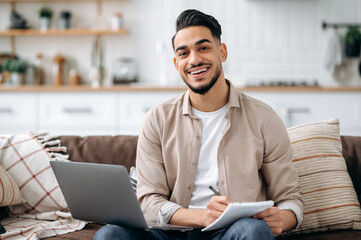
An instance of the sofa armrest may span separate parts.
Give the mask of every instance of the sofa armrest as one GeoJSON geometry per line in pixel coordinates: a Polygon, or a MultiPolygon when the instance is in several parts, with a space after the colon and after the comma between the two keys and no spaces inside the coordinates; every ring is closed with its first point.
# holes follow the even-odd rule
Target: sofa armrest
{"type": "Polygon", "coordinates": [[[347,168],[351,178],[360,201],[361,203],[361,136],[341,136],[342,145],[343,151],[343,156],[346,160],[347,168]]]}

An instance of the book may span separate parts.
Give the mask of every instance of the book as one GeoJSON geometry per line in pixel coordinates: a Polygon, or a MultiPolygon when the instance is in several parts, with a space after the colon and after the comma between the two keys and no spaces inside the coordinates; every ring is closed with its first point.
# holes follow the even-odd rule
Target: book
{"type": "Polygon", "coordinates": [[[212,223],[206,227],[202,229],[202,231],[206,231],[219,229],[224,228],[228,226],[237,220],[242,218],[251,217],[255,214],[256,214],[265,210],[273,206],[274,202],[271,200],[267,200],[269,201],[251,202],[244,202],[240,203],[238,202],[230,203],[220,217],[217,219],[212,223]]]}

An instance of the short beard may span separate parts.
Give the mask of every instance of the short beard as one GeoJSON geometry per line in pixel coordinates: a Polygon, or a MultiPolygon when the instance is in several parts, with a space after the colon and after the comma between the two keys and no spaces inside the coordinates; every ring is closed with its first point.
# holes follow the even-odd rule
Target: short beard
{"type": "Polygon", "coordinates": [[[208,85],[202,86],[201,86],[198,88],[193,87],[193,86],[186,81],[185,76],[184,78],[182,77],[184,82],[185,82],[188,87],[195,93],[202,95],[206,94],[215,84],[218,80],[220,75],[221,75],[221,71],[218,71],[215,76],[211,79],[211,81],[208,85]]]}

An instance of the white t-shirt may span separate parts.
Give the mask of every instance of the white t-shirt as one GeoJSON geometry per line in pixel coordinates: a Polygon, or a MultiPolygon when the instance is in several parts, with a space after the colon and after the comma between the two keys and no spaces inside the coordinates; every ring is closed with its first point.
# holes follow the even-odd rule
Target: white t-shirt
{"type": "Polygon", "coordinates": [[[202,120],[202,136],[200,154],[198,164],[196,179],[189,206],[190,209],[199,208],[204,208],[214,194],[209,188],[210,185],[219,191],[217,156],[219,144],[222,136],[222,131],[226,123],[225,116],[228,108],[228,104],[220,109],[213,112],[202,112],[192,108],[193,114],[202,120]]]}

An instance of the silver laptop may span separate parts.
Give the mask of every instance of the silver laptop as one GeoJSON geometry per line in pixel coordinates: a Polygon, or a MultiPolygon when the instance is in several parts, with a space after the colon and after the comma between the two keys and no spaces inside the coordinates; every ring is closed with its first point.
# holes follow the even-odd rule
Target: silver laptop
{"type": "Polygon", "coordinates": [[[51,161],[50,163],[71,213],[73,218],[97,223],[112,224],[134,228],[147,229],[177,230],[184,231],[192,230],[192,227],[177,226],[168,224],[162,225],[152,224],[148,225],[142,212],[134,190],[131,184],[127,170],[124,166],[117,165],[58,161],[51,161]]]}

